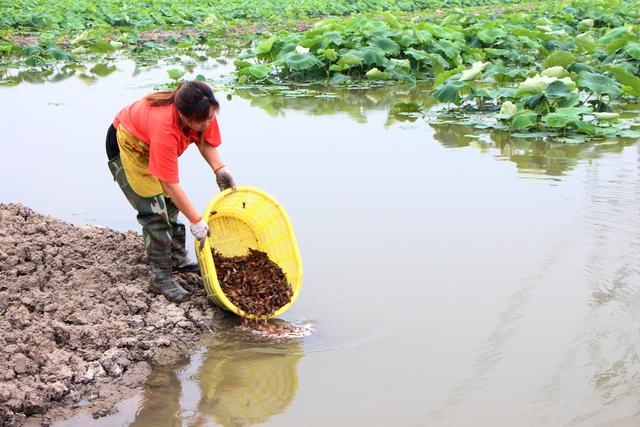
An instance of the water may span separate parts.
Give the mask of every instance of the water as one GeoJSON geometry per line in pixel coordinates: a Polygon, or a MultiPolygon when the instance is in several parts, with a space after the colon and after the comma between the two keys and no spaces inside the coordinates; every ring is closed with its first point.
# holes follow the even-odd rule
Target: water
{"type": "MultiPolygon", "coordinates": [[[[212,338],[183,365],[155,370],[146,389],[120,406],[120,414],[98,420],[80,416],[63,425],[204,426],[222,425],[339,426],[559,426],[634,425],[639,423],[640,362],[640,280],[637,261],[640,257],[640,174],[637,149],[631,141],[612,141],[606,145],[558,146],[538,141],[512,141],[504,136],[452,125],[427,126],[422,120],[397,122],[387,111],[394,100],[410,101],[424,98],[424,91],[398,88],[335,94],[333,98],[270,97],[246,91],[227,99],[220,91],[222,144],[220,152],[239,184],[255,185],[270,192],[286,207],[295,228],[306,274],[300,298],[282,319],[313,329],[305,336],[270,343],[245,335],[231,322],[224,334],[212,338]]],[[[118,71],[89,85],[78,79],[1,89],[4,139],[0,168],[4,180],[1,201],[17,202],[77,224],[94,223],[121,229],[138,229],[133,212],[105,168],[104,133],[116,110],[167,79],[162,69],[132,75],[132,66],[123,61],[118,71]]],[[[189,149],[180,159],[181,181],[193,203],[202,210],[217,191],[213,176],[195,149],[189,149]]],[[[193,72],[213,75],[226,69],[197,69],[193,72]]]]}

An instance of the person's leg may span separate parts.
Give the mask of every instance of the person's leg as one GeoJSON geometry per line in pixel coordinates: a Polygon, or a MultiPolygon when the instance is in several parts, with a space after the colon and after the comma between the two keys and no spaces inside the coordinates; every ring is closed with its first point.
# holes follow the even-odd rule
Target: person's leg
{"type": "Polygon", "coordinates": [[[172,232],[171,250],[172,266],[176,271],[201,273],[200,271],[198,263],[190,259],[186,250],[186,226],[177,222],[179,211],[170,198],[165,198],[169,222],[171,224],[172,232]]]}
{"type": "Polygon", "coordinates": [[[138,213],[137,218],[143,229],[143,235],[150,272],[150,288],[151,292],[164,295],[169,300],[175,302],[182,302],[189,298],[189,292],[173,281],[171,277],[172,269],[171,260],[172,230],[166,205],[165,198],[162,194],[150,197],[141,197],[133,191],[127,180],[119,155],[108,162],[111,173],[132,206],[138,213]]]}

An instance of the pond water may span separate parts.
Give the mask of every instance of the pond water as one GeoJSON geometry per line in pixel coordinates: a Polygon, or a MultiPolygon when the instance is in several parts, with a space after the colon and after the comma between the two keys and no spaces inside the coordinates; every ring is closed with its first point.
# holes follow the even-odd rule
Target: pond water
{"type": "MultiPolygon", "coordinates": [[[[427,90],[399,87],[338,93],[329,98],[268,96],[250,90],[237,92],[229,99],[220,91],[221,154],[239,184],[258,186],[273,194],[285,206],[294,225],[305,269],[303,292],[282,320],[311,328],[311,333],[303,337],[265,342],[242,333],[233,317],[223,334],[206,338],[207,344],[182,365],[156,369],[141,394],[121,404],[119,414],[96,420],[82,415],[58,425],[207,426],[275,425],[280,426],[556,426],[637,425],[640,421],[640,276],[638,266],[640,255],[640,173],[637,148],[632,140],[569,147],[525,140],[454,125],[428,125],[423,121],[398,121],[388,111],[394,101],[424,99],[427,90]]],[[[27,84],[1,89],[4,138],[0,167],[4,181],[0,201],[20,203],[76,224],[94,223],[122,230],[138,228],[134,214],[107,171],[103,137],[113,116],[122,107],[168,79],[162,69],[133,74],[133,65],[122,61],[117,72],[93,82],[72,78],[57,83],[27,84]]],[[[182,186],[201,211],[218,191],[213,176],[195,149],[189,149],[180,159],[182,186]]],[[[208,76],[228,72],[228,67],[205,66],[194,71],[208,76]]]]}

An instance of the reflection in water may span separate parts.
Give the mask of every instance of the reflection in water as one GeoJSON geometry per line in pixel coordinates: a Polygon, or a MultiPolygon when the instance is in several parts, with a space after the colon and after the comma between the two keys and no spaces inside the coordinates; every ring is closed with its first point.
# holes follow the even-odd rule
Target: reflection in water
{"type": "Polygon", "coordinates": [[[244,99],[250,100],[251,105],[262,109],[272,116],[285,116],[288,110],[302,112],[308,115],[333,115],[339,113],[345,113],[358,123],[367,123],[368,112],[376,110],[389,112],[386,126],[398,121],[415,121],[416,117],[408,116],[402,111],[396,111],[392,107],[397,104],[413,104],[428,107],[435,105],[436,101],[429,96],[431,84],[419,84],[414,86],[409,86],[375,87],[367,89],[347,89],[335,88],[330,93],[322,92],[316,92],[312,89],[275,91],[256,88],[236,90],[234,94],[244,99]]]}
{"type": "Polygon", "coordinates": [[[570,383],[576,370],[584,371],[587,375],[586,379],[597,393],[588,410],[568,420],[571,425],[636,425],[640,412],[637,401],[640,394],[640,342],[638,338],[638,325],[640,321],[640,271],[637,266],[640,258],[640,234],[637,227],[637,205],[640,201],[640,161],[633,167],[621,165],[613,172],[601,169],[599,163],[593,163],[586,173],[587,198],[583,207],[585,213],[587,228],[586,238],[589,255],[583,268],[587,275],[590,294],[589,309],[579,331],[557,367],[557,371],[550,380],[540,391],[530,418],[534,421],[532,425],[548,422],[557,407],[558,402],[567,401],[567,396],[563,395],[563,387],[570,383]],[[632,414],[622,418],[616,417],[616,413],[632,414]]]}
{"type": "Polygon", "coordinates": [[[580,160],[597,158],[605,153],[620,153],[626,147],[636,143],[631,139],[611,139],[604,143],[597,144],[593,142],[578,144],[554,143],[537,139],[513,138],[509,132],[501,131],[486,132],[477,130],[471,126],[452,124],[430,124],[435,129],[434,138],[447,148],[455,148],[471,146],[486,152],[493,150],[498,152],[498,158],[514,162],[521,173],[543,174],[551,176],[559,176],[574,168],[580,160]]]}
{"type": "Polygon", "coordinates": [[[191,426],[223,425],[236,427],[265,423],[272,417],[285,411],[294,401],[298,387],[297,364],[302,357],[302,344],[300,339],[289,339],[284,341],[262,340],[234,330],[217,335],[208,342],[206,351],[200,355],[201,360],[199,366],[191,367],[195,371],[181,379],[180,370],[183,366],[155,369],[145,388],[142,406],[131,426],[136,427],[165,426],[182,426],[183,422],[191,426]]]}
{"type": "MultiPolygon", "coordinates": [[[[252,106],[260,108],[275,117],[284,117],[287,111],[298,111],[310,115],[333,115],[339,113],[345,113],[358,123],[366,123],[369,111],[380,110],[388,112],[385,127],[400,122],[414,122],[423,116],[417,111],[425,111],[438,104],[436,100],[430,96],[431,83],[421,83],[414,86],[386,86],[363,89],[336,89],[329,93],[308,89],[290,90],[285,88],[279,89],[261,89],[257,88],[236,90],[235,95],[249,100],[252,106]]],[[[635,143],[634,139],[609,139],[605,142],[592,142],[577,144],[553,142],[532,138],[513,138],[510,132],[481,130],[471,126],[452,123],[429,124],[435,130],[434,138],[446,148],[475,147],[484,152],[497,152],[496,157],[514,162],[521,173],[540,174],[551,176],[559,176],[574,168],[580,160],[596,158],[605,153],[620,153],[626,147],[635,143]]],[[[425,122],[421,120],[422,125],[427,126],[425,122]]]]}

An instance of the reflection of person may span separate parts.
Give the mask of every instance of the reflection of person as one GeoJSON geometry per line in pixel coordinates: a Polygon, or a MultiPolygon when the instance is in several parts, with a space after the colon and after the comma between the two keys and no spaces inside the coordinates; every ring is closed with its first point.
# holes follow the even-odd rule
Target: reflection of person
{"type": "Polygon", "coordinates": [[[149,287],[153,293],[160,293],[171,301],[181,302],[189,298],[189,293],[171,278],[172,270],[199,272],[198,264],[189,259],[185,247],[185,226],[177,222],[178,212],[182,212],[191,223],[190,231],[202,244],[209,232],[207,224],[192,205],[179,183],[178,157],[194,142],[204,158],[214,171],[220,190],[235,186],[234,180],[222,161],[216,148],[221,142],[216,115],[219,109],[219,104],[209,86],[199,81],[191,81],[181,85],[174,90],[153,92],[121,110],[108,130],[106,143],[109,170],[131,204],[138,213],[137,218],[142,227],[151,278],[149,287]]]}

